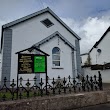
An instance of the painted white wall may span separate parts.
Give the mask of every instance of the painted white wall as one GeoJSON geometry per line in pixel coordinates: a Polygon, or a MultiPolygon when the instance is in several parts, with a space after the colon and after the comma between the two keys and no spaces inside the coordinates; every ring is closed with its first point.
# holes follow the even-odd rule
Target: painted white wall
{"type": "MultiPolygon", "coordinates": [[[[61,34],[69,41],[75,46],[75,40],[76,38],[60,24],[53,16],[48,13],[45,13],[41,15],[31,19],[25,22],[19,24],[12,27],[10,28],[13,30],[12,35],[12,47],[11,68],[11,81],[14,77],[15,80],[17,76],[17,55],[15,54],[16,52],[24,49],[29,47],[45,38],[57,31],[61,34]],[[44,19],[48,18],[55,24],[52,27],[48,28],[41,23],[40,21],[44,20],[44,19]]],[[[48,47],[42,47],[40,48],[44,50],[44,51],[48,53],[48,49],[50,47],[54,44],[50,44],[48,48],[46,48],[48,47]]],[[[25,80],[26,79],[29,78],[31,79],[35,76],[33,75],[24,75],[25,80]]],[[[71,66],[71,64],[68,63],[66,64],[71,66]]],[[[67,69],[64,70],[67,72],[67,69]]],[[[67,52],[69,51],[67,48],[67,52]]],[[[68,71],[72,71],[70,70],[68,69],[68,71]]],[[[62,67],[64,65],[63,63],[62,67]]],[[[64,73],[65,75],[67,74],[65,73],[64,73]]],[[[76,56],[75,59],[76,61],[76,56]]],[[[67,56],[68,58],[68,55],[67,56]]]]}
{"type": "MultiPolygon", "coordinates": [[[[40,49],[47,52],[50,56],[48,57],[47,62],[48,60],[47,65],[48,63],[47,67],[48,75],[51,80],[53,77],[56,78],[58,77],[58,75],[62,78],[66,77],[67,78],[70,74],[72,78],[73,77],[72,74],[72,59],[71,48],[67,45],[60,39],[59,40],[59,46],[58,43],[58,37],[56,37],[52,39],[48,42],[42,45],[41,45],[40,49]],[[59,47],[61,51],[60,53],[61,57],[60,56],[61,66],[58,68],[60,69],[56,69],[52,64],[52,49],[55,47],[59,47]]],[[[45,78],[45,74],[41,74],[41,77],[44,78],[45,78]]]]}
{"type": "Polygon", "coordinates": [[[97,64],[97,51],[95,47],[90,53],[91,61],[91,63],[94,64],[92,65],[97,64]]]}
{"type": "Polygon", "coordinates": [[[95,47],[90,53],[92,64],[100,64],[109,63],[110,61],[110,47],[109,49],[110,45],[110,32],[108,32],[103,39],[98,45],[96,49],[95,47]],[[101,53],[99,53],[98,54],[97,49],[101,49],[101,53]]]}
{"type": "Polygon", "coordinates": [[[82,61],[81,65],[83,66],[87,60],[88,56],[88,54],[83,54],[85,55],[81,55],[81,59],[82,61]]]}
{"type": "Polygon", "coordinates": [[[98,76],[98,71],[100,71],[100,72],[102,76],[102,82],[105,83],[110,83],[110,70],[109,69],[105,70],[91,70],[90,68],[83,68],[84,72],[84,76],[89,75],[90,76],[94,76],[94,75],[98,76]]]}
{"type": "Polygon", "coordinates": [[[63,27],[64,26],[60,24],[53,16],[48,13],[43,13],[45,14],[40,15],[25,22],[23,22],[19,24],[12,27],[13,31],[13,44],[11,45],[15,45],[19,44],[21,45],[17,45],[19,46],[15,48],[16,51],[20,51],[22,49],[29,47],[34,44],[38,42],[47,37],[53,33],[57,31],[67,39],[68,39],[68,41],[72,43],[75,47],[75,40],[76,38],[68,31],[67,30],[67,29],[63,27]],[[48,18],[51,20],[52,23],[53,21],[54,25],[49,28],[48,28],[41,23],[40,21],[44,20],[45,19],[48,18]]]}

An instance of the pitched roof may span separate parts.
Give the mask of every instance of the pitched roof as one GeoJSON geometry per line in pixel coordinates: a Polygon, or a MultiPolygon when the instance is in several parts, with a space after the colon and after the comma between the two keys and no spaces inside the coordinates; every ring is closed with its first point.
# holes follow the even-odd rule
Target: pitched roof
{"type": "Polygon", "coordinates": [[[89,53],[94,49],[92,48],[96,48],[101,41],[102,41],[105,36],[110,30],[110,25],[108,28],[99,40],[99,41],[96,42],[89,52],[89,53]]]}
{"type": "Polygon", "coordinates": [[[34,49],[40,52],[46,56],[51,56],[38,48],[34,46],[31,47],[26,49],[25,49],[15,53],[16,54],[23,54],[21,53],[27,50],[30,51],[28,50],[33,50],[34,49]]]}
{"type": "Polygon", "coordinates": [[[58,37],[66,43],[64,44],[66,44],[73,49],[76,50],[76,48],[65,38],[57,31],[56,32],[45,38],[39,42],[33,45],[35,47],[37,47],[47,42],[57,36],[58,37]]]}
{"type": "Polygon", "coordinates": [[[37,16],[42,14],[46,12],[49,12],[56,20],[57,18],[57,22],[58,21],[71,33],[78,39],[80,40],[81,38],[71,29],[56,15],[49,7],[48,7],[44,9],[29,15],[24,17],[11,22],[4,25],[1,27],[4,29],[15,25],[25,21],[37,16]]]}

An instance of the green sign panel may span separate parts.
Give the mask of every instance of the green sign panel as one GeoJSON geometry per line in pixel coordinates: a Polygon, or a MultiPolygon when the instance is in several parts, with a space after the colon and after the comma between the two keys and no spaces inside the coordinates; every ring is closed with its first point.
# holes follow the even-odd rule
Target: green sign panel
{"type": "Polygon", "coordinates": [[[45,56],[34,56],[34,71],[35,73],[40,72],[46,72],[46,65],[45,60],[45,56]]]}

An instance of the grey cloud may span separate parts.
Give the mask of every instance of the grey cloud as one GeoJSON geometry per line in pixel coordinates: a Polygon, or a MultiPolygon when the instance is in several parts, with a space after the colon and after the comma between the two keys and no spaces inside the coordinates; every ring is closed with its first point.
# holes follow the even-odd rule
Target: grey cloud
{"type": "Polygon", "coordinates": [[[59,16],[64,18],[69,17],[67,18],[72,18],[76,20],[82,20],[88,17],[89,16],[93,17],[98,16],[104,14],[104,12],[109,10],[110,6],[109,7],[110,1],[110,0],[0,0],[0,17],[5,18],[7,18],[11,20],[19,18],[29,14],[37,11],[43,8],[48,6],[59,16]]]}
{"type": "Polygon", "coordinates": [[[24,16],[32,13],[41,9],[40,4],[41,3],[37,1],[36,3],[36,0],[0,0],[0,17],[3,18],[12,20],[17,19],[24,16]]]}
{"type": "Polygon", "coordinates": [[[101,36],[110,24],[110,0],[0,0],[0,26],[6,23],[14,20],[32,13],[37,11],[43,8],[48,6],[59,16],[63,19],[65,23],[66,23],[82,38],[81,43],[81,52],[87,52],[92,46],[101,36]],[[94,30],[94,26],[95,28],[97,25],[97,31],[94,30]]]}
{"type": "Polygon", "coordinates": [[[81,53],[84,53],[89,51],[95,43],[97,41],[98,41],[103,34],[110,25],[110,17],[109,15],[107,16],[103,16],[99,18],[97,17],[89,17],[83,21],[83,24],[82,22],[78,22],[73,19],[73,20],[69,18],[62,18],[62,20],[72,28],[81,38],[80,44],[81,48],[81,53]]]}
{"type": "Polygon", "coordinates": [[[48,6],[50,5],[53,10],[57,13],[59,14],[59,16],[66,18],[68,16],[70,18],[74,18],[76,20],[81,20],[87,18],[89,16],[94,17],[99,15],[102,16],[103,12],[101,12],[101,10],[105,10],[105,11],[109,10],[110,6],[109,3],[110,5],[110,0],[49,0],[52,1],[51,6],[48,2],[44,1],[47,5],[48,6]]]}

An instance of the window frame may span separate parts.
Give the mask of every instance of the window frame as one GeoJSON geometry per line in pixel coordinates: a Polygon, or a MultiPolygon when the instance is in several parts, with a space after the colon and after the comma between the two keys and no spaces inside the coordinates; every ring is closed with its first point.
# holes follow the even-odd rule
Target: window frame
{"type": "Polygon", "coordinates": [[[52,49],[52,66],[55,67],[60,67],[61,65],[61,51],[59,47],[55,47],[52,49]],[[53,54],[53,49],[54,49],[57,48],[59,49],[59,53],[58,54],[54,53],[53,54]],[[59,60],[55,60],[53,57],[54,56],[59,56],[59,60]],[[53,62],[59,62],[59,65],[55,65],[53,62]]]}

